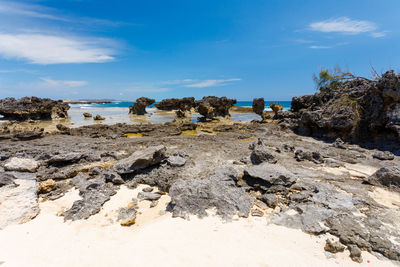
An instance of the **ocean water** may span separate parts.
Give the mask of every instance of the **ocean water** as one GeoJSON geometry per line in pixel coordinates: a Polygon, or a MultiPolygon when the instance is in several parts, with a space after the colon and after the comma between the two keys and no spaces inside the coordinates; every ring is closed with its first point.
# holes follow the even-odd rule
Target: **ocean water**
{"type": "MultiPolygon", "coordinates": [[[[129,108],[129,106],[133,105],[133,102],[112,102],[114,103],[104,104],[77,104],[72,106],[78,106],[82,108],[82,109],[89,108],[97,108],[95,107],[102,108],[129,108]]],[[[270,103],[277,102],[283,106],[285,110],[289,110],[291,107],[291,101],[266,101],[265,104],[265,110],[267,111],[271,111],[271,110],[269,106],[270,103]]],[[[252,105],[252,101],[237,101],[237,104],[234,106],[245,107],[251,107],[252,105]]],[[[154,104],[151,106],[149,107],[154,107],[154,104]]]]}
{"type": "MultiPolygon", "coordinates": [[[[146,109],[148,113],[144,116],[129,115],[129,106],[133,105],[133,102],[112,102],[114,103],[102,104],[70,104],[70,109],[68,112],[69,116],[68,123],[71,127],[77,127],[85,125],[89,125],[95,123],[100,123],[110,125],[117,123],[121,123],[134,124],[150,122],[151,123],[163,123],[172,121],[176,118],[174,112],[161,111],[157,109],[152,105],[146,109]],[[99,121],[95,122],[92,118],[85,119],[83,116],[84,111],[90,113],[94,116],[98,114],[106,118],[104,121],[99,121]]],[[[256,119],[260,119],[259,115],[252,113],[234,113],[230,115],[234,121],[250,121],[256,119]]],[[[265,111],[271,111],[269,104],[273,102],[277,102],[283,106],[285,110],[289,110],[291,102],[289,101],[266,101],[265,111]]],[[[246,107],[252,107],[252,101],[238,101],[235,106],[246,107]]],[[[194,123],[201,116],[197,114],[193,114],[191,119],[194,123]]]]}

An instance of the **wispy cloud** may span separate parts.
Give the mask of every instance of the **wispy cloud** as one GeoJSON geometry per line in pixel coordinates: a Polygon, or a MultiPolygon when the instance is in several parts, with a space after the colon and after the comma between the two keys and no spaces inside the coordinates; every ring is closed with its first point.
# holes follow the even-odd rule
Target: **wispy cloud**
{"type": "Polygon", "coordinates": [[[83,81],[65,80],[56,80],[48,78],[41,78],[41,80],[45,83],[46,87],[52,87],[56,88],[61,87],[73,87],[71,88],[77,87],[81,87],[87,85],[88,83],[87,81],[83,81]]]}
{"type": "Polygon", "coordinates": [[[358,20],[354,20],[347,17],[338,17],[340,18],[330,19],[326,20],[312,23],[309,26],[311,30],[316,31],[328,33],[334,32],[338,33],[353,34],[357,34],[377,31],[378,27],[375,23],[368,21],[358,20]]]}
{"type": "Polygon", "coordinates": [[[185,87],[194,88],[195,88],[216,87],[229,85],[230,84],[233,82],[237,81],[241,81],[243,79],[237,78],[233,78],[229,79],[219,79],[207,80],[203,80],[198,82],[192,83],[185,85],[185,87]]]}
{"type": "Polygon", "coordinates": [[[161,87],[161,88],[154,87],[150,86],[146,86],[140,87],[142,86],[138,86],[136,87],[131,87],[127,89],[123,90],[126,92],[133,93],[152,93],[167,92],[171,90],[170,88],[161,87]]]}
{"type": "Polygon", "coordinates": [[[111,55],[115,52],[111,49],[102,46],[103,41],[94,39],[82,40],[71,37],[62,37],[50,35],[36,34],[4,34],[0,33],[0,55],[6,58],[12,58],[25,60],[33,64],[49,64],[72,63],[98,63],[110,61],[115,58],[111,55]]]}
{"type": "Polygon", "coordinates": [[[316,45],[312,46],[309,46],[309,48],[314,49],[329,49],[334,47],[332,46],[321,46],[316,45]]]}

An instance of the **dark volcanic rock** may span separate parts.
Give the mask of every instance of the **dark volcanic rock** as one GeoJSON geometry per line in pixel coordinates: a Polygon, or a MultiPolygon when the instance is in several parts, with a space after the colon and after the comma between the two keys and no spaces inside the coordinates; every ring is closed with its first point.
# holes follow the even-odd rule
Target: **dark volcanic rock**
{"type": "Polygon", "coordinates": [[[146,168],[159,163],[166,158],[165,152],[166,148],[162,145],[158,146],[147,147],[147,149],[134,152],[132,155],[127,158],[121,160],[116,163],[113,167],[117,173],[122,174],[134,173],[135,171],[142,170],[146,168]]]}
{"type": "Polygon", "coordinates": [[[42,137],[44,133],[44,128],[36,128],[38,127],[34,128],[35,129],[20,132],[14,133],[12,139],[15,140],[19,140],[24,141],[36,139],[42,137]]]}
{"type": "Polygon", "coordinates": [[[169,191],[171,198],[173,216],[176,216],[186,218],[191,214],[197,215],[200,217],[208,216],[206,210],[210,208],[216,208],[217,214],[227,219],[236,214],[243,217],[248,217],[254,200],[247,196],[244,189],[236,187],[230,176],[224,176],[225,171],[220,171],[209,179],[179,179],[172,185],[169,191]]]}
{"type": "Polygon", "coordinates": [[[86,118],[91,118],[92,116],[92,114],[86,112],[82,114],[84,115],[83,116],[86,118]]]}
{"type": "Polygon", "coordinates": [[[400,167],[398,166],[389,166],[387,167],[383,167],[378,170],[372,175],[366,178],[365,179],[366,182],[375,185],[381,185],[394,189],[400,190],[400,167]]]}
{"type": "Polygon", "coordinates": [[[69,105],[61,101],[56,101],[46,98],[28,97],[24,97],[17,100],[14,98],[7,98],[0,100],[0,115],[3,115],[5,119],[21,120],[27,120],[31,119],[36,120],[43,120],[55,118],[64,118],[68,117],[67,112],[69,108],[69,105]]]}
{"type": "Polygon", "coordinates": [[[377,80],[355,79],[343,82],[338,82],[335,90],[322,90],[318,93],[301,97],[296,97],[292,99],[292,111],[299,118],[291,122],[292,126],[291,128],[302,134],[317,136],[338,137],[353,141],[377,141],[382,140],[400,142],[400,106],[399,102],[400,82],[400,74],[395,74],[394,71],[388,71],[377,80]]]}
{"type": "Polygon", "coordinates": [[[197,101],[197,111],[206,119],[214,119],[217,117],[223,117],[230,116],[229,111],[229,110],[237,101],[233,99],[229,99],[225,97],[221,97],[210,96],[206,97],[202,97],[204,99],[197,101]]]}
{"type": "Polygon", "coordinates": [[[264,111],[265,107],[265,103],[264,98],[255,98],[257,99],[253,99],[252,109],[254,113],[256,113],[258,115],[263,116],[264,111]]]}
{"type": "Polygon", "coordinates": [[[130,114],[143,115],[147,113],[146,111],[146,107],[152,105],[155,101],[155,99],[145,98],[147,97],[142,97],[137,99],[136,100],[134,104],[134,105],[129,107],[129,112],[130,114]]]}
{"type": "Polygon", "coordinates": [[[195,98],[193,97],[184,97],[186,98],[179,99],[173,98],[169,99],[165,99],[155,104],[155,108],[162,110],[175,110],[188,111],[196,106],[195,98]]]}

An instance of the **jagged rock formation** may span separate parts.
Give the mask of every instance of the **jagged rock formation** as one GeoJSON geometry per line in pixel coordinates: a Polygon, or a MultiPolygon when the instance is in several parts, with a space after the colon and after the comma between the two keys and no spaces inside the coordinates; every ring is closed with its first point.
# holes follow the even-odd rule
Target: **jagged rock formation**
{"type": "Polygon", "coordinates": [[[20,121],[32,119],[35,120],[48,120],[54,118],[64,118],[68,117],[67,110],[68,112],[69,106],[67,103],[63,103],[61,100],[57,101],[46,98],[30,97],[24,97],[20,99],[11,98],[7,98],[0,100],[0,115],[3,115],[5,119],[19,120],[20,121]]]}
{"type": "Polygon", "coordinates": [[[145,108],[155,103],[155,99],[145,98],[147,97],[142,97],[137,99],[136,100],[134,104],[134,105],[129,107],[129,112],[130,114],[143,115],[147,113],[145,108]]]}
{"type": "Polygon", "coordinates": [[[400,142],[400,74],[396,74],[391,70],[382,75],[382,77],[376,80],[372,80],[357,78],[347,81],[337,83],[334,90],[322,90],[316,94],[293,98],[291,112],[286,113],[281,122],[284,125],[288,126],[301,134],[317,136],[332,137],[334,136],[353,141],[368,141],[391,140],[396,142],[400,142]]]}
{"type": "Polygon", "coordinates": [[[230,116],[229,111],[229,109],[238,102],[234,99],[229,99],[225,97],[221,97],[209,96],[208,97],[204,97],[200,100],[196,102],[197,106],[197,111],[206,119],[214,119],[217,117],[225,117],[230,116]]]}
{"type": "Polygon", "coordinates": [[[165,99],[155,104],[155,107],[161,110],[180,110],[185,111],[195,107],[196,103],[194,97],[186,97],[181,99],[173,98],[169,99],[165,99]]]}

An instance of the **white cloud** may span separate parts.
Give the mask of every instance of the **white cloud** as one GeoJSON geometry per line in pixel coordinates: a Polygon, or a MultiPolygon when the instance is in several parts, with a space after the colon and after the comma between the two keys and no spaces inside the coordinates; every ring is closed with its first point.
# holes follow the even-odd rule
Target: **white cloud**
{"type": "Polygon", "coordinates": [[[314,49],[329,49],[334,47],[330,46],[320,46],[314,45],[316,46],[309,46],[309,48],[314,49]]]}
{"type": "Polygon", "coordinates": [[[86,81],[82,81],[64,80],[55,80],[48,78],[39,78],[44,82],[44,86],[49,87],[59,88],[62,87],[81,87],[86,85],[89,83],[86,81]]]}
{"type": "Polygon", "coordinates": [[[0,33],[0,56],[7,58],[13,58],[26,60],[33,64],[49,64],[72,63],[100,63],[110,61],[114,59],[112,50],[101,46],[100,40],[81,40],[73,38],[61,37],[52,35],[36,34],[4,34],[0,33]]]}
{"type": "Polygon", "coordinates": [[[315,22],[310,24],[310,30],[328,33],[333,32],[349,34],[357,34],[376,31],[378,28],[376,24],[372,22],[368,21],[358,20],[354,20],[347,17],[338,17],[340,18],[331,19],[323,21],[315,22]]]}
{"type": "Polygon", "coordinates": [[[185,85],[185,87],[196,88],[215,87],[220,86],[224,86],[229,84],[232,82],[236,81],[240,81],[243,79],[237,78],[230,78],[232,79],[209,80],[205,80],[194,83],[189,84],[185,85]]]}
{"type": "Polygon", "coordinates": [[[385,31],[381,31],[383,32],[375,32],[371,33],[371,36],[374,38],[380,38],[385,37],[387,32],[385,31]]]}

